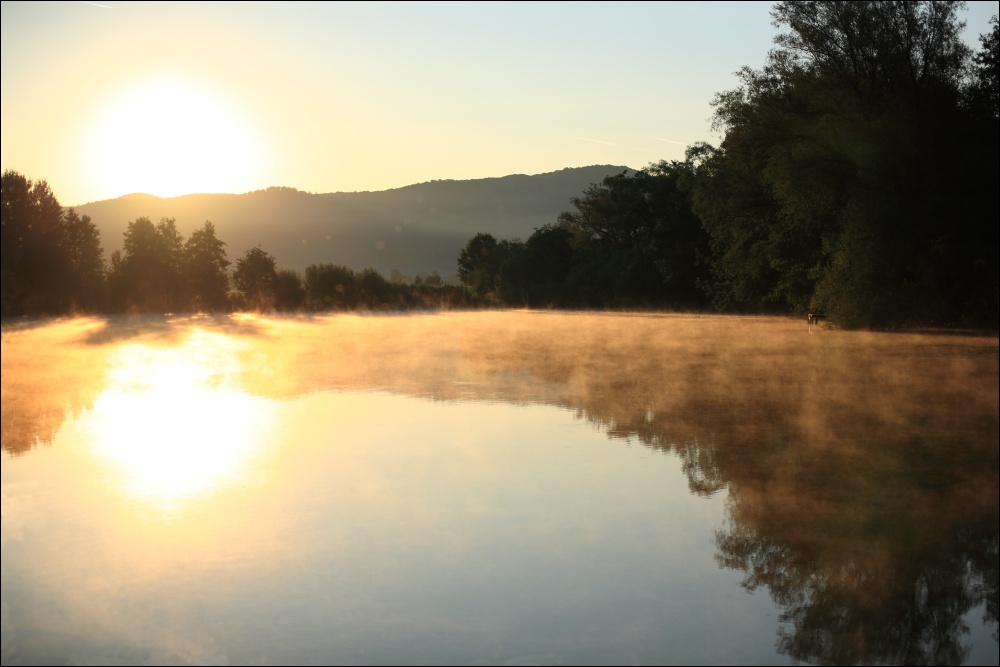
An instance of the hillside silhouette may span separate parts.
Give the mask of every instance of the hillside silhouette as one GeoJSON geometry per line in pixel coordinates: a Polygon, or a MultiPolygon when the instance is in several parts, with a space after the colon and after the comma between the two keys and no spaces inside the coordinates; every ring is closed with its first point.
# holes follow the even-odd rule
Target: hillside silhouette
{"type": "Polygon", "coordinates": [[[553,223],[574,197],[591,184],[628,169],[621,166],[599,165],[533,175],[519,175],[471,180],[438,180],[384,191],[316,194],[278,187],[241,194],[195,194],[166,198],[141,193],[74,207],[81,216],[89,216],[100,232],[107,253],[117,247],[129,221],[144,216],[154,219],[175,218],[178,231],[186,237],[210,219],[221,238],[226,240],[228,255],[235,257],[258,245],[268,249],[280,266],[301,271],[310,264],[331,263],[359,270],[370,266],[387,275],[394,268],[406,274],[436,271],[444,275],[455,274],[458,253],[473,234],[485,230],[500,238],[528,238],[536,228],[553,223]]]}

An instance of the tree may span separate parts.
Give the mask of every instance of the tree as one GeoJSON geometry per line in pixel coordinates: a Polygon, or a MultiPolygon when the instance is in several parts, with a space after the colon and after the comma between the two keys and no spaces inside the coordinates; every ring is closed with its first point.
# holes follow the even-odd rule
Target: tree
{"type": "Polygon", "coordinates": [[[960,39],[959,2],[780,2],[771,14],[782,31],[762,70],[742,69],[739,87],[716,96],[716,128],[726,133],[722,145],[694,168],[694,205],[710,236],[714,257],[714,296],[721,304],[754,307],[769,302],[797,311],[823,310],[846,325],[900,324],[914,321],[948,323],[985,315],[980,305],[997,281],[987,285],[979,268],[994,263],[996,185],[982,176],[995,171],[996,141],[983,151],[983,126],[972,119],[962,102],[971,54],[960,39]]]}
{"type": "Polygon", "coordinates": [[[775,26],[788,28],[774,40],[780,48],[769,56],[769,67],[786,79],[800,74],[824,77],[826,85],[837,84],[838,92],[847,92],[869,117],[880,115],[889,107],[901,103],[915,107],[932,106],[941,102],[940,96],[955,98],[970,52],[960,38],[964,23],[957,18],[962,2],[854,2],[778,2],[772,12],[775,26]]]}
{"type": "Polygon", "coordinates": [[[163,218],[155,226],[148,217],[141,217],[129,223],[124,235],[122,250],[113,254],[109,283],[112,299],[116,307],[144,312],[170,312],[187,307],[185,293],[183,239],[177,230],[175,220],[171,218],[163,218]]]}
{"type": "Polygon", "coordinates": [[[306,296],[301,276],[296,271],[288,269],[277,269],[275,277],[275,308],[284,311],[298,310],[304,303],[306,296]]]}
{"type": "Polygon", "coordinates": [[[700,142],[687,149],[687,160],[693,175],[692,206],[709,238],[709,262],[712,275],[705,280],[705,288],[714,305],[721,310],[745,310],[756,311],[804,305],[812,295],[812,285],[789,289],[789,277],[781,273],[780,267],[787,270],[789,262],[782,257],[798,258],[801,263],[792,280],[808,272],[809,257],[785,249],[780,234],[773,234],[780,208],[770,189],[760,177],[759,173],[737,149],[730,153],[700,142]]]}
{"type": "MultiPolygon", "coordinates": [[[[579,197],[571,200],[575,210],[562,213],[559,217],[560,226],[572,235],[571,243],[576,254],[571,280],[590,292],[590,301],[596,296],[603,302],[622,305],[649,304],[690,307],[698,305],[704,300],[698,284],[706,273],[700,258],[707,250],[707,237],[692,209],[690,195],[680,184],[687,176],[687,165],[663,161],[633,173],[625,172],[607,177],[600,184],[593,184],[579,197]],[[587,284],[580,279],[600,276],[600,282],[587,284]]],[[[538,255],[538,246],[545,239],[558,250],[561,244],[550,230],[529,243],[531,255],[538,255]]]]}
{"type": "Polygon", "coordinates": [[[458,273],[460,281],[478,295],[482,295],[493,288],[493,282],[499,269],[498,244],[495,237],[487,233],[477,233],[465,246],[460,253],[458,260],[458,273]]]}
{"type": "Polygon", "coordinates": [[[305,271],[305,277],[304,282],[308,300],[312,308],[320,309],[335,308],[354,308],[357,304],[357,281],[354,271],[345,266],[322,263],[308,266],[305,271]]]}
{"type": "Polygon", "coordinates": [[[33,182],[17,172],[7,171],[2,176],[2,216],[0,254],[2,265],[2,313],[7,314],[36,313],[63,313],[75,310],[95,311],[102,303],[105,270],[98,230],[88,217],[81,218],[72,208],[64,212],[45,181],[33,182]]]}
{"type": "Polygon", "coordinates": [[[193,232],[184,245],[184,271],[188,287],[188,295],[192,307],[197,310],[218,311],[228,307],[229,276],[226,270],[230,265],[225,252],[225,243],[216,237],[215,226],[207,220],[202,228],[193,232]]]}
{"type": "Polygon", "coordinates": [[[8,170],[2,175],[2,210],[0,248],[0,273],[2,277],[3,314],[17,314],[29,312],[65,312],[70,298],[60,290],[65,284],[67,265],[63,235],[63,210],[45,180],[33,181],[16,172],[8,170]]]}
{"type": "Polygon", "coordinates": [[[88,215],[81,217],[71,208],[63,215],[63,241],[65,261],[67,261],[65,291],[74,306],[92,312],[103,306],[106,271],[99,231],[88,215]]]}
{"type": "Polygon", "coordinates": [[[237,260],[233,276],[233,286],[242,293],[249,309],[265,311],[273,309],[275,305],[275,292],[277,280],[276,262],[274,258],[256,245],[237,260]]]}
{"type": "Polygon", "coordinates": [[[1000,116],[1000,33],[1000,24],[996,15],[990,20],[993,27],[990,33],[979,36],[983,49],[973,57],[974,63],[970,96],[973,103],[982,107],[988,116],[995,120],[1000,116]]]}
{"type": "Polygon", "coordinates": [[[574,258],[574,252],[569,243],[572,236],[565,228],[550,224],[536,230],[526,242],[507,240],[499,242],[495,251],[497,272],[490,281],[495,295],[505,304],[517,306],[539,306],[574,305],[571,299],[564,299],[564,280],[574,258]]]}

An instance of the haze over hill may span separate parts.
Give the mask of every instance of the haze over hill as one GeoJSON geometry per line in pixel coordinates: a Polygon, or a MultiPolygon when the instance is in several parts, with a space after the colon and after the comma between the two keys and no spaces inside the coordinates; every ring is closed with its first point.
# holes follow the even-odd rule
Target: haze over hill
{"type": "Polygon", "coordinates": [[[300,271],[314,262],[340,264],[358,270],[371,266],[386,275],[394,268],[406,274],[436,271],[443,275],[454,274],[459,251],[477,232],[488,232],[499,238],[528,238],[534,229],[555,222],[559,213],[571,208],[570,198],[580,196],[585,188],[609,175],[631,170],[620,166],[598,165],[535,175],[513,175],[487,179],[433,181],[380,192],[311,194],[291,188],[270,188],[243,194],[195,194],[169,198],[135,194],[74,207],[80,215],[89,215],[100,231],[106,254],[121,248],[122,236],[129,222],[144,216],[156,222],[165,217],[175,218],[179,231],[186,237],[208,220],[214,223],[219,238],[227,243],[227,253],[232,262],[256,244],[275,257],[279,266],[300,271]]]}

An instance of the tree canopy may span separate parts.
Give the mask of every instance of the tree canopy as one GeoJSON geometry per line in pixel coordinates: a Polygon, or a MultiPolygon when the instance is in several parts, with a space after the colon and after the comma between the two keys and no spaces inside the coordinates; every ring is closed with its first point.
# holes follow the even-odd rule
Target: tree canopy
{"type": "Polygon", "coordinates": [[[2,314],[7,315],[30,313],[59,313],[74,310],[93,311],[102,305],[105,266],[101,255],[99,234],[89,217],[77,215],[72,209],[64,212],[45,180],[33,181],[16,172],[8,170],[2,175],[2,195],[0,199],[0,271],[2,275],[2,314]]]}
{"type": "Polygon", "coordinates": [[[976,54],[961,41],[960,2],[777,2],[771,13],[778,35],[762,69],[741,68],[736,88],[716,94],[714,128],[724,136],[719,147],[699,142],[688,148],[684,163],[657,162],[638,172],[615,175],[589,187],[554,224],[539,230],[526,242],[500,241],[482,232],[473,238],[459,256],[459,276],[472,290],[511,303],[593,306],[701,307],[709,302],[719,309],[750,312],[822,312],[844,326],[897,326],[913,324],[997,324],[1000,295],[998,256],[998,73],[997,20],[976,54]]]}
{"type": "Polygon", "coordinates": [[[267,253],[258,246],[249,250],[237,260],[233,276],[233,286],[242,293],[248,307],[257,310],[269,310],[274,307],[275,291],[277,280],[276,262],[273,256],[267,253]]]}
{"type": "Polygon", "coordinates": [[[780,2],[771,13],[780,32],[762,70],[742,69],[739,87],[715,97],[716,127],[726,133],[720,149],[708,151],[695,179],[695,209],[712,238],[717,282],[712,292],[718,304],[757,308],[769,302],[798,311],[825,311],[845,325],[904,324],[918,322],[952,323],[996,319],[996,178],[997,148],[996,119],[966,104],[972,52],[960,41],[959,2],[780,2]]]}
{"type": "Polygon", "coordinates": [[[206,221],[203,227],[193,232],[184,245],[183,260],[184,275],[187,282],[188,298],[193,309],[210,311],[225,309],[228,305],[229,277],[227,271],[230,264],[225,251],[225,243],[217,238],[215,228],[211,221],[206,221]]]}

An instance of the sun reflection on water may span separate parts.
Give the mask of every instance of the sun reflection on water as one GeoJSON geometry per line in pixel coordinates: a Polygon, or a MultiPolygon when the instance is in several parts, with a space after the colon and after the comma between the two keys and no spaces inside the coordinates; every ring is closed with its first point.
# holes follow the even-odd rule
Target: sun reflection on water
{"type": "Polygon", "coordinates": [[[242,391],[235,380],[242,368],[238,354],[243,344],[238,339],[196,330],[182,344],[161,347],[143,343],[124,343],[112,357],[105,391],[95,400],[88,431],[93,452],[111,468],[115,485],[132,498],[167,512],[177,511],[183,503],[226,486],[246,481],[269,433],[274,417],[269,401],[242,391]]]}
{"type": "Polygon", "coordinates": [[[737,654],[752,662],[997,664],[997,346],[995,338],[825,330],[811,337],[801,322],[779,318],[481,312],[404,316],[126,318],[6,328],[3,332],[2,501],[4,664],[106,664],[399,663],[432,662],[524,663],[723,662],[737,654]]]}

